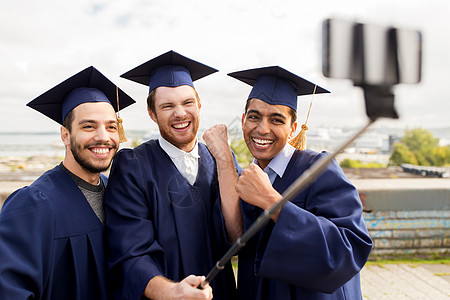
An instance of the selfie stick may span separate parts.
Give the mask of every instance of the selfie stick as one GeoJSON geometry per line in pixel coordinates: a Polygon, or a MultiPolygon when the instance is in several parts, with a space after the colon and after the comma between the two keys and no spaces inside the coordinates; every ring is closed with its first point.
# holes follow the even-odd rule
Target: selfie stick
{"type": "Polygon", "coordinates": [[[359,86],[363,89],[366,109],[366,113],[369,118],[369,122],[361,129],[342,145],[332,154],[323,156],[318,160],[288,187],[282,195],[282,199],[271,207],[265,210],[242,236],[238,238],[232,246],[216,264],[209,273],[206,278],[198,287],[201,288],[210,283],[240,249],[244,247],[249,240],[289,201],[319,177],[326,168],[335,158],[339,154],[359,137],[369,127],[380,117],[395,118],[399,118],[394,105],[394,95],[392,92],[392,86],[398,82],[399,75],[398,68],[397,46],[396,39],[392,40],[392,35],[389,35],[390,42],[388,48],[392,60],[386,63],[387,66],[394,66],[393,71],[397,80],[394,82],[386,84],[368,84],[365,77],[364,64],[364,49],[359,41],[363,40],[362,36],[361,25],[355,26],[354,52],[354,56],[359,68],[361,76],[357,79],[353,78],[354,86],[359,86]]]}

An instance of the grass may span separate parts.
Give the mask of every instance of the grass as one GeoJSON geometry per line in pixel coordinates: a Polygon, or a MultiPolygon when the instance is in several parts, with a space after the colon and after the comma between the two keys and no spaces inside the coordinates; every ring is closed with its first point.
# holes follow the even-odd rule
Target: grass
{"type": "Polygon", "coordinates": [[[389,257],[377,256],[371,256],[366,264],[369,265],[398,264],[400,263],[405,264],[410,264],[414,265],[421,264],[450,264],[450,258],[449,253],[432,253],[430,254],[422,254],[400,255],[397,256],[391,255],[389,257]]]}
{"type": "Polygon", "coordinates": [[[344,159],[340,164],[341,167],[344,168],[386,168],[386,165],[381,163],[375,162],[369,162],[365,163],[360,160],[358,160],[344,159]]]}

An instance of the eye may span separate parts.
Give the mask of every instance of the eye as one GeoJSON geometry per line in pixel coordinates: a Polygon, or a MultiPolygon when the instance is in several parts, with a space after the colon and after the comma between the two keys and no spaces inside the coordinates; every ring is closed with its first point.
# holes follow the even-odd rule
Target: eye
{"type": "Polygon", "coordinates": [[[247,114],[247,118],[248,120],[252,120],[254,121],[259,120],[259,116],[255,114],[249,114],[248,116],[247,114]]]}
{"type": "Polygon", "coordinates": [[[272,121],[272,123],[277,124],[285,124],[284,120],[277,118],[273,118],[272,121]]]}

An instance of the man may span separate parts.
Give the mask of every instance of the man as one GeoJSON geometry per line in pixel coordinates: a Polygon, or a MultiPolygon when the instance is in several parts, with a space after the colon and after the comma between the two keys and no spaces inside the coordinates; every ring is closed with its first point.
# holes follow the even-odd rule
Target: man
{"type": "MultiPolygon", "coordinates": [[[[319,178],[284,206],[262,230],[255,235],[239,253],[238,285],[239,299],[362,299],[359,272],[367,260],[372,244],[362,217],[362,207],[356,189],[345,176],[334,160],[319,178]]],[[[242,119],[242,126],[244,139],[255,160],[248,168],[242,171],[235,189],[242,200],[242,210],[245,229],[248,229],[263,211],[282,199],[281,195],[295,180],[315,162],[326,153],[319,153],[309,150],[300,151],[287,143],[293,137],[297,127],[296,119],[297,95],[313,94],[315,85],[279,67],[267,67],[231,73],[229,75],[253,86],[242,119]]],[[[317,93],[329,92],[317,86],[317,93]]],[[[220,134],[216,134],[217,139],[222,139],[220,134]]]]}
{"type": "Polygon", "coordinates": [[[227,234],[233,241],[233,230],[228,231],[225,225],[240,224],[227,217],[239,214],[239,202],[228,203],[227,198],[221,199],[217,180],[216,163],[204,144],[199,143],[196,137],[199,125],[200,100],[193,84],[194,81],[217,71],[212,68],[183,56],[173,51],[169,51],[122,75],[126,78],[149,86],[147,105],[148,114],[158,126],[160,134],[158,139],[148,141],[133,149],[124,149],[118,152],[113,164],[105,202],[110,250],[109,267],[114,288],[113,296],[117,299],[139,299],[143,296],[153,299],[211,299],[214,292],[214,299],[235,299],[235,284],[231,264],[208,286],[202,290],[197,288],[212,267],[230,245],[227,241],[227,234]]]}
{"type": "MultiPolygon", "coordinates": [[[[108,168],[119,144],[118,121],[115,113],[118,109],[118,98],[116,101],[116,86],[92,66],[75,75],[33,100],[28,105],[62,125],[61,130],[61,138],[66,148],[66,152],[63,162],[54,168],[46,172],[28,187],[20,189],[7,198],[0,214],[0,296],[1,300],[36,299],[109,299],[107,283],[106,255],[104,244],[104,221],[103,196],[107,178],[99,173],[108,168]]],[[[117,90],[121,109],[135,102],[121,90],[117,90]]]]}

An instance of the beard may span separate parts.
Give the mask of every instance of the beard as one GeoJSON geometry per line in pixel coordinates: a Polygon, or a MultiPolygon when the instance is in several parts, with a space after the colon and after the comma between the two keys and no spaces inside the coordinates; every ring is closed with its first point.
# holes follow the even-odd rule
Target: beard
{"type": "Polygon", "coordinates": [[[194,120],[190,123],[191,128],[188,132],[180,133],[174,132],[170,126],[166,124],[157,123],[159,130],[161,136],[167,141],[178,148],[181,149],[196,142],[197,135],[199,126],[199,122],[194,120]]]}
{"type": "Polygon", "coordinates": [[[111,164],[112,158],[109,159],[109,161],[99,160],[99,162],[97,163],[88,159],[84,154],[83,156],[83,149],[89,151],[87,147],[98,146],[102,146],[100,145],[112,147],[111,151],[116,152],[117,150],[117,145],[115,144],[111,145],[102,143],[90,145],[84,147],[76,142],[75,143],[71,143],[70,148],[73,156],[76,162],[84,169],[91,173],[99,173],[103,172],[107,170],[111,164]]]}

